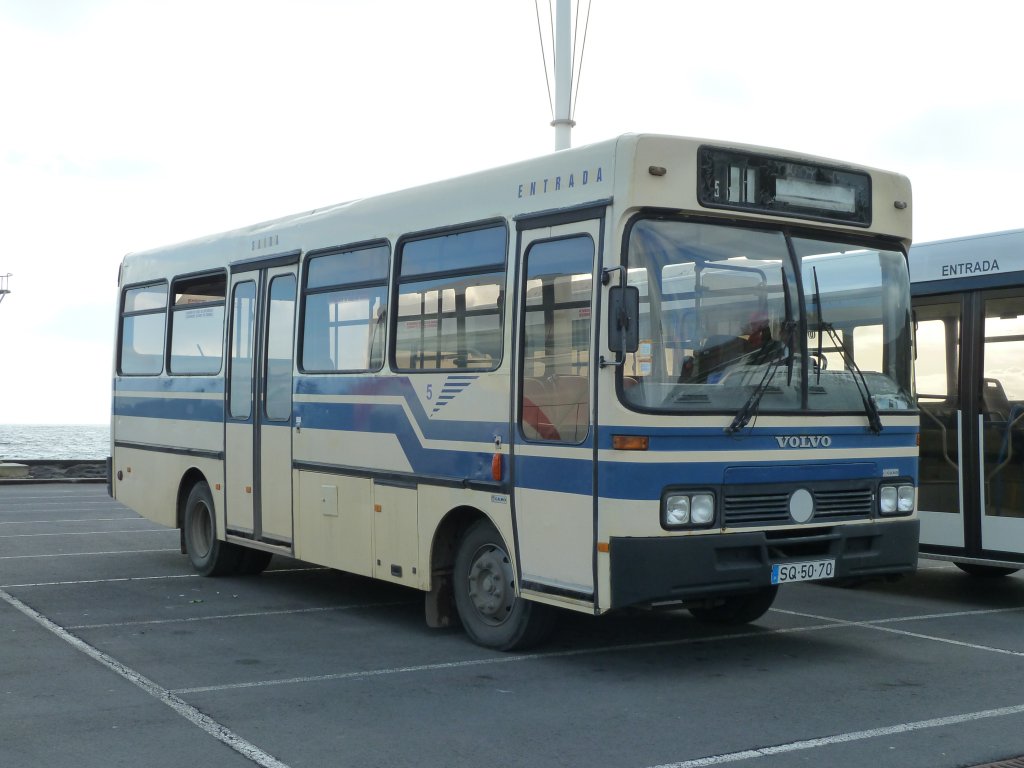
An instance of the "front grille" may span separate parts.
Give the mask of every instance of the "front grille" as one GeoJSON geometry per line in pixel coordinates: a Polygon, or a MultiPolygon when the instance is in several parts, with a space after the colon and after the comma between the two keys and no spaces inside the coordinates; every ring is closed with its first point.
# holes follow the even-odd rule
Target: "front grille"
{"type": "MultiPolygon", "coordinates": [[[[725,527],[741,527],[783,525],[794,523],[789,514],[789,499],[792,485],[782,489],[763,486],[731,486],[723,489],[723,522],[725,527]]],[[[873,516],[875,495],[873,487],[862,482],[851,484],[829,482],[806,484],[814,499],[814,513],[808,524],[816,523],[869,519],[873,516]]]]}
{"type": "Polygon", "coordinates": [[[825,517],[830,519],[871,518],[873,509],[874,495],[873,490],[869,488],[812,491],[815,501],[815,517],[825,517]]]}
{"type": "Polygon", "coordinates": [[[725,494],[723,501],[724,519],[726,527],[774,524],[779,524],[790,520],[788,509],[789,493],[761,494],[736,494],[725,494]]]}

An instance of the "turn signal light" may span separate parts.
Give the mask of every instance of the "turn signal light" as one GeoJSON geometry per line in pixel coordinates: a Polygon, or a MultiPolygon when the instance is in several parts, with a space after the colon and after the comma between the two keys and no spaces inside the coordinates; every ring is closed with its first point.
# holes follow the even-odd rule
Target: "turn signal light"
{"type": "Polygon", "coordinates": [[[616,450],[637,450],[644,451],[648,450],[649,444],[649,437],[638,435],[612,435],[612,447],[616,450]]]}

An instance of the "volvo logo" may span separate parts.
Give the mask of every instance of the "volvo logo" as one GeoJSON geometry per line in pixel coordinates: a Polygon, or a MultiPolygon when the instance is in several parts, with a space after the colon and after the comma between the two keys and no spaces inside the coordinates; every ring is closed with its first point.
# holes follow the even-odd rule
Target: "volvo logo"
{"type": "Polygon", "coordinates": [[[797,436],[776,436],[776,440],[780,448],[829,448],[832,444],[832,437],[825,435],[801,435],[797,436]]]}

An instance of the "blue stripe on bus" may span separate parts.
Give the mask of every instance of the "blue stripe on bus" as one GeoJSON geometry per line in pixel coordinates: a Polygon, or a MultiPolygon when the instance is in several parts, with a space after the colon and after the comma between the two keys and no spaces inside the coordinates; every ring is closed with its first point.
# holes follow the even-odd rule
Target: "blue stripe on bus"
{"type": "MultiPolygon", "coordinates": [[[[826,447],[812,460],[737,463],[728,460],[727,451],[780,450],[778,438],[828,434],[831,450],[869,448],[881,451],[915,445],[917,430],[912,427],[888,427],[878,436],[858,427],[816,429],[808,427],[750,428],[731,436],[719,428],[647,428],[607,427],[601,430],[600,447],[608,449],[614,434],[644,434],[650,436],[650,448],[643,462],[606,460],[600,462],[600,494],[605,497],[625,499],[657,499],[666,485],[716,485],[726,482],[748,483],[880,477],[883,469],[917,479],[914,458],[892,458],[832,460],[826,447]],[[695,440],[704,454],[722,452],[722,462],[658,462],[659,452],[694,450],[695,440]]],[[[366,399],[363,403],[295,402],[294,410],[306,428],[395,435],[414,473],[455,479],[490,480],[492,451],[467,452],[424,447],[409,417],[410,413],[425,440],[491,443],[497,435],[508,443],[508,421],[466,421],[432,420],[425,412],[408,378],[376,377],[296,378],[298,394],[358,396],[366,399]],[[382,401],[399,397],[406,404],[382,401]]],[[[116,379],[115,387],[155,393],[148,397],[114,393],[115,415],[211,422],[224,420],[224,399],[162,398],[158,393],[223,392],[223,380],[207,378],[145,379],[116,379]]],[[[590,495],[593,475],[591,453],[594,437],[591,429],[579,459],[516,455],[517,481],[522,487],[590,495]]]]}
{"type": "Polygon", "coordinates": [[[132,392],[214,393],[219,394],[224,394],[224,381],[222,377],[183,376],[175,377],[130,377],[116,377],[113,381],[113,391],[116,396],[119,390],[132,392]]]}
{"type": "Polygon", "coordinates": [[[853,480],[863,478],[881,478],[883,470],[893,470],[899,477],[916,478],[915,460],[911,458],[893,458],[830,460],[825,455],[813,460],[768,463],[764,460],[742,463],[734,461],[626,464],[618,462],[600,462],[602,483],[607,482],[618,495],[632,485],[654,485],[660,487],[677,483],[683,485],[758,484],[853,480]]]}
{"type": "Polygon", "coordinates": [[[517,487],[590,496],[592,492],[593,472],[593,465],[588,453],[588,458],[575,459],[528,456],[516,455],[515,462],[517,487]]]}
{"type": "MultiPolygon", "coordinates": [[[[296,403],[296,413],[301,416],[303,429],[321,429],[348,432],[347,439],[358,440],[358,433],[394,434],[415,473],[436,476],[445,476],[458,479],[490,480],[492,451],[472,452],[427,448],[421,445],[420,440],[402,407],[395,404],[364,404],[296,403]]],[[[487,424],[477,424],[471,436],[464,423],[458,433],[458,439],[492,444],[495,431],[486,429],[487,424]]],[[[330,456],[318,457],[318,460],[330,463],[330,456]]]]}
{"type": "Polygon", "coordinates": [[[917,427],[896,427],[886,426],[880,434],[871,433],[866,427],[830,427],[820,428],[808,426],[748,428],[737,434],[728,434],[721,427],[693,428],[676,426],[665,428],[633,428],[606,426],[601,429],[598,443],[601,449],[613,449],[612,440],[615,435],[640,435],[650,437],[648,452],[693,450],[695,441],[699,441],[701,451],[716,451],[802,449],[834,450],[841,449],[868,448],[884,450],[917,446],[917,427]],[[822,438],[827,438],[827,445],[821,445],[822,438]]]}
{"type": "Polygon", "coordinates": [[[347,429],[361,431],[388,432],[411,427],[403,409],[396,404],[379,402],[384,398],[402,398],[425,439],[492,443],[497,436],[506,444],[509,439],[508,415],[509,409],[502,401],[491,414],[500,416],[500,420],[453,421],[430,418],[407,377],[324,377],[318,378],[298,377],[296,381],[296,393],[300,395],[364,397],[365,402],[343,405],[356,410],[339,411],[337,404],[301,402],[296,404],[297,413],[303,416],[303,427],[330,429],[347,429]],[[378,411],[388,413],[382,420],[378,420],[378,411]],[[314,421],[307,423],[307,410],[314,421]]]}
{"type": "Polygon", "coordinates": [[[224,417],[224,400],[176,398],[140,397],[116,395],[113,404],[113,413],[118,416],[209,422],[222,422],[224,417]]]}
{"type": "MultiPolygon", "coordinates": [[[[814,461],[745,466],[727,462],[637,463],[600,462],[598,491],[601,497],[625,500],[659,500],[664,489],[670,487],[713,488],[725,484],[732,485],[811,482],[881,478],[882,469],[895,470],[900,477],[917,481],[913,459],[888,459],[875,461],[826,462],[814,461]]],[[[518,456],[516,486],[538,490],[590,495],[592,478],[590,461],[518,456]]]]}
{"type": "MultiPolygon", "coordinates": [[[[394,434],[415,474],[463,479],[491,481],[492,451],[471,452],[429,448],[422,445],[416,427],[425,440],[453,441],[492,444],[497,436],[506,444],[509,440],[508,407],[502,403],[493,411],[502,417],[500,421],[489,420],[457,421],[433,419],[426,413],[408,377],[297,377],[296,392],[301,395],[359,397],[365,401],[357,403],[295,402],[295,411],[302,419],[303,428],[394,434]],[[405,405],[391,401],[400,398],[405,405]]],[[[466,376],[466,387],[478,377],[466,376]]]]}

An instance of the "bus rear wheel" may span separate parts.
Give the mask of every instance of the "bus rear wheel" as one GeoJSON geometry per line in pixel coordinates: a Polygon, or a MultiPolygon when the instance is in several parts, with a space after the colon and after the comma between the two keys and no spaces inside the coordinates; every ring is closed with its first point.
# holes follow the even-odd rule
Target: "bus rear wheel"
{"type": "Polygon", "coordinates": [[[971,563],[962,563],[958,562],[954,564],[965,573],[975,577],[990,578],[998,578],[1008,576],[1018,571],[1018,568],[986,565],[971,563]]]}
{"type": "Polygon", "coordinates": [[[241,560],[242,552],[240,548],[217,538],[213,499],[208,485],[204,482],[199,482],[192,488],[187,499],[184,514],[183,529],[186,549],[190,560],[196,572],[204,576],[219,576],[237,573],[241,560]]]}
{"type": "Polygon", "coordinates": [[[479,520],[467,530],[457,548],[454,571],[454,594],[457,611],[467,634],[474,642],[482,646],[503,650],[521,649],[542,642],[554,628],[555,612],[549,606],[525,600],[517,595],[515,571],[505,545],[499,533],[488,520],[479,520]]]}
{"type": "Polygon", "coordinates": [[[689,607],[690,612],[695,618],[708,623],[731,625],[741,625],[755,621],[766,613],[774,602],[779,588],[774,585],[747,594],[731,596],[719,599],[709,605],[689,607]]]}

